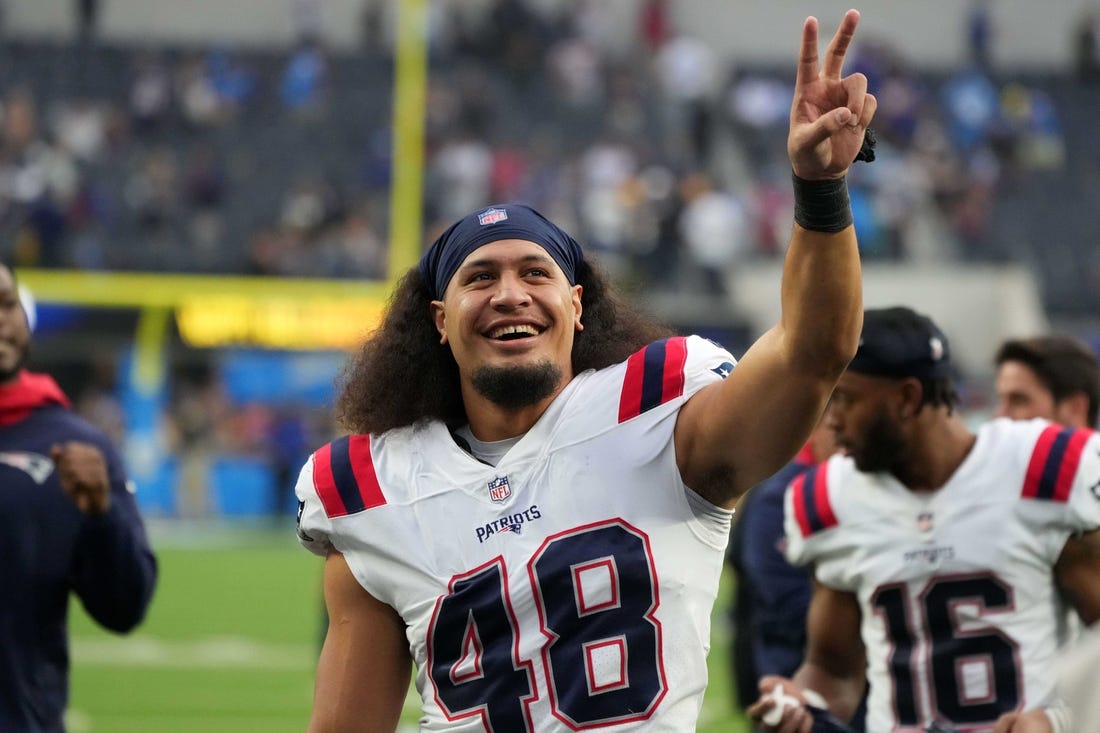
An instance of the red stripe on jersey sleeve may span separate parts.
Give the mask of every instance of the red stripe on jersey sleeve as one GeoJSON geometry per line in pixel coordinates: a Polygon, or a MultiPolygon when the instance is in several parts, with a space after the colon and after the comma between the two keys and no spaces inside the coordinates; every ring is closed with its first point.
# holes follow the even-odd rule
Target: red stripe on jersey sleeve
{"type": "Polygon", "coordinates": [[[813,532],[807,514],[805,502],[805,484],[806,474],[804,473],[794,480],[789,489],[791,496],[793,509],[796,520],[799,525],[803,537],[809,537],[813,532]]]}
{"type": "Polygon", "coordinates": [[[315,489],[326,513],[329,518],[344,516],[348,513],[337,488],[331,465],[331,444],[326,444],[314,453],[313,460],[313,478],[315,489]]]}
{"type": "Polygon", "coordinates": [[[365,509],[369,509],[386,504],[386,499],[381,489],[376,473],[370,448],[370,435],[352,435],[349,441],[349,457],[352,469],[365,509]]]}
{"type": "Polygon", "coordinates": [[[815,505],[822,530],[837,526],[838,521],[832,508],[827,485],[827,464],[820,464],[814,473],[815,477],[813,488],[815,505]]]}
{"type": "Polygon", "coordinates": [[[620,398],[619,413],[619,422],[623,422],[639,415],[641,411],[642,388],[644,383],[645,363],[645,348],[634,353],[628,358],[627,367],[620,398]]]}
{"type": "Polygon", "coordinates": [[[685,377],[684,370],[687,358],[687,352],[686,337],[674,337],[667,340],[665,347],[665,359],[662,384],[662,404],[683,394],[685,383],[685,377]]]}
{"type": "Polygon", "coordinates": [[[1022,495],[1027,498],[1037,498],[1044,469],[1050,453],[1052,446],[1062,427],[1057,425],[1051,425],[1043,430],[1036,443],[1026,472],[1022,495]]]}
{"type": "Polygon", "coordinates": [[[1066,448],[1057,477],[1053,496],[1053,500],[1059,502],[1067,502],[1069,498],[1075,477],[1085,445],[1094,431],[1084,429],[1074,430],[1066,448]]]}

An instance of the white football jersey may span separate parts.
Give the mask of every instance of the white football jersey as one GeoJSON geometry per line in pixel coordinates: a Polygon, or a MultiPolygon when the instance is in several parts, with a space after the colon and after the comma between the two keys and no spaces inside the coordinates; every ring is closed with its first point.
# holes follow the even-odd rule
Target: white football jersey
{"type": "Polygon", "coordinates": [[[861,634],[867,650],[869,690],[867,732],[922,731],[930,722],[948,722],[965,731],[988,731],[1001,713],[1045,706],[1055,698],[1055,660],[1064,627],[1064,613],[1051,570],[1070,535],[1100,527],[1100,439],[1091,431],[1066,428],[1040,420],[1022,422],[1000,419],[984,424],[970,453],[945,485],[933,493],[913,493],[888,473],[860,473],[850,458],[838,456],[792,483],[786,495],[787,554],[792,563],[814,563],[816,578],[826,586],[856,594],[862,611],[861,634]]]}
{"type": "Polygon", "coordinates": [[[597,728],[606,731],[693,731],[706,684],[711,612],[720,578],[731,513],[708,503],[683,485],[674,457],[673,432],[679,408],[695,391],[731,373],[734,357],[705,339],[690,337],[655,342],[619,365],[578,375],[494,468],[463,451],[442,424],[341,438],[317,451],[305,465],[296,489],[301,502],[299,535],[304,546],[323,556],[330,547],[342,552],[357,580],[375,597],[396,609],[404,620],[423,708],[421,731],[563,732],[597,728]]]}

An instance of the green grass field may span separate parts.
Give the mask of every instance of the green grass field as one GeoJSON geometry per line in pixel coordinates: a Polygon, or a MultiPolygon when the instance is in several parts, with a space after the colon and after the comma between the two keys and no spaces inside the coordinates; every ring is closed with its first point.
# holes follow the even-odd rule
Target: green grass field
{"type": "MultiPolygon", "coordinates": [[[[313,672],[319,642],[321,561],[299,547],[290,525],[274,529],[244,525],[183,529],[169,525],[150,528],[160,565],[160,582],[146,622],[133,634],[122,638],[97,628],[75,604],[71,620],[73,640],[72,696],[68,722],[70,733],[274,733],[305,731],[311,705],[313,672]]],[[[727,645],[723,617],[728,588],[724,588],[715,617],[710,684],[698,730],[702,733],[746,733],[749,729],[744,720],[733,712],[725,652],[727,645]]],[[[416,731],[415,701],[411,700],[405,716],[409,732],[416,731]]]]}

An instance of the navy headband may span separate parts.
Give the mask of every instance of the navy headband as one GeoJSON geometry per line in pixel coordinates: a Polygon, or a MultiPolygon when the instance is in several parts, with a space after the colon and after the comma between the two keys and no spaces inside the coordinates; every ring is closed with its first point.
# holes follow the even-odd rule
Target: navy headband
{"type": "Polygon", "coordinates": [[[441,299],[452,277],[465,259],[477,248],[496,241],[511,239],[530,241],[543,247],[561,268],[571,284],[576,284],[576,269],[583,259],[583,253],[579,245],[572,237],[532,208],[526,205],[513,203],[492,206],[468,215],[451,226],[435,241],[421,259],[418,268],[432,288],[433,299],[441,299]]]}

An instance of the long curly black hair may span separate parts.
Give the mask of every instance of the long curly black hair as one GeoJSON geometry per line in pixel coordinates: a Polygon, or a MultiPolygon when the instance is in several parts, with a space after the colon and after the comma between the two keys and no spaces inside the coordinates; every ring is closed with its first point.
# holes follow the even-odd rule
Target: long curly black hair
{"type": "MultiPolygon", "coordinates": [[[[431,291],[418,269],[412,268],[399,282],[390,299],[382,323],[349,358],[341,376],[335,414],[343,427],[356,434],[377,433],[437,418],[452,427],[467,422],[461,394],[458,367],[448,346],[441,343],[430,313],[431,291]]],[[[582,318],[585,328],[575,334],[572,359],[574,373],[606,367],[626,359],[629,355],[653,341],[673,334],[666,326],[630,304],[615,290],[605,272],[592,262],[581,261],[575,276],[582,289],[582,318]]]]}

